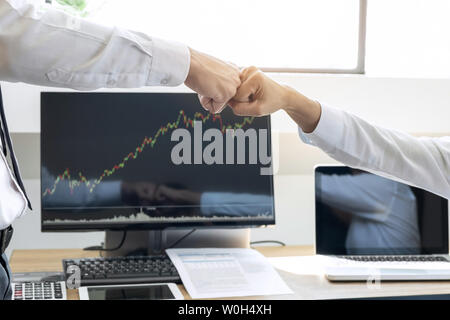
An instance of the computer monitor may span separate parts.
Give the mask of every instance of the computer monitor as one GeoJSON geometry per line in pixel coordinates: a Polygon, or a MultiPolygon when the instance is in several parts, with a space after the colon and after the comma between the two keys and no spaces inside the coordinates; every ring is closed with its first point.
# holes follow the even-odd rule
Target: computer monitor
{"type": "Polygon", "coordinates": [[[449,250],[448,225],[448,200],[425,190],[373,174],[365,171],[342,166],[318,166],[315,171],[316,232],[316,253],[327,255],[398,255],[421,254],[448,254],[449,250]]]}
{"type": "Polygon", "coordinates": [[[41,97],[41,187],[42,231],[136,230],[158,230],[175,227],[241,227],[270,225],[275,223],[273,177],[270,173],[271,141],[270,117],[255,118],[235,116],[229,108],[216,115],[210,114],[202,109],[196,94],[182,93],[95,93],[42,92],[41,97]]]}

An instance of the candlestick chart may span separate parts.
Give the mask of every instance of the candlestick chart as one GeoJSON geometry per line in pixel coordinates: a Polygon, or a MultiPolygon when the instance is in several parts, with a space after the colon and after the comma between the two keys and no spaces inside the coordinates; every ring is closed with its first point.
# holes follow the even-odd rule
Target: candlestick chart
{"type": "Polygon", "coordinates": [[[74,193],[77,188],[85,186],[91,194],[106,178],[113,176],[119,171],[124,169],[134,160],[138,159],[148,149],[157,148],[158,142],[166,136],[172,131],[178,128],[193,128],[194,121],[200,121],[203,123],[209,123],[209,125],[218,128],[223,134],[228,129],[241,129],[252,124],[255,118],[251,117],[236,118],[237,121],[226,123],[221,115],[215,115],[208,113],[196,112],[189,116],[184,110],[180,110],[178,116],[172,121],[170,121],[156,129],[152,135],[146,136],[136,143],[135,149],[124,153],[124,157],[118,160],[113,164],[102,170],[99,170],[97,177],[88,179],[82,171],[72,172],[68,167],[62,172],[57,174],[52,184],[43,188],[42,197],[44,198],[53,195],[60,186],[62,181],[66,181],[69,189],[70,194],[74,193]]]}

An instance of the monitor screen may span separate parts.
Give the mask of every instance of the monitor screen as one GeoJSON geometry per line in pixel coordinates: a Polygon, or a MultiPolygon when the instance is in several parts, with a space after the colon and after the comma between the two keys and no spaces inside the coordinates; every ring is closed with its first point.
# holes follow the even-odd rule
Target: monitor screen
{"type": "Polygon", "coordinates": [[[170,227],[211,226],[256,226],[274,224],[273,178],[270,165],[271,151],[270,117],[255,118],[235,116],[229,108],[217,115],[210,114],[202,109],[196,94],[180,93],[80,93],[46,92],[41,94],[41,184],[42,230],[131,229],[158,229],[170,227]]]}
{"type": "Polygon", "coordinates": [[[318,254],[346,255],[435,254],[448,254],[448,201],[430,192],[370,173],[364,171],[341,166],[321,166],[316,168],[315,177],[316,211],[316,250],[318,254]]]}
{"type": "Polygon", "coordinates": [[[88,287],[87,289],[89,300],[168,300],[175,299],[175,297],[171,291],[170,287],[166,284],[154,284],[152,285],[148,285],[126,286],[122,285],[118,286],[108,286],[88,287]]]}

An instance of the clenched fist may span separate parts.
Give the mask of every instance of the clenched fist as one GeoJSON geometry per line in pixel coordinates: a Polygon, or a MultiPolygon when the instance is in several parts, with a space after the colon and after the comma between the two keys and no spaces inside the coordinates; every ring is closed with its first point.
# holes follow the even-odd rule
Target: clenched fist
{"type": "Polygon", "coordinates": [[[205,109],[212,113],[219,113],[224,109],[229,101],[236,93],[237,88],[241,85],[240,76],[240,71],[238,67],[197,51],[190,49],[191,53],[191,61],[189,73],[185,83],[188,87],[197,92],[199,95],[200,102],[205,109]]]}
{"type": "Polygon", "coordinates": [[[308,98],[291,88],[280,84],[271,79],[255,67],[249,67],[242,70],[240,77],[241,84],[232,100],[228,103],[236,115],[245,116],[264,116],[275,112],[281,109],[285,110],[294,121],[302,128],[304,132],[312,132],[316,127],[321,115],[321,108],[319,103],[308,98]]]}
{"type": "Polygon", "coordinates": [[[287,104],[287,91],[285,87],[272,80],[255,67],[248,67],[250,68],[243,69],[240,76],[241,84],[232,100],[229,103],[233,111],[236,115],[247,116],[262,116],[270,114],[277,111],[282,108],[287,104]]]}

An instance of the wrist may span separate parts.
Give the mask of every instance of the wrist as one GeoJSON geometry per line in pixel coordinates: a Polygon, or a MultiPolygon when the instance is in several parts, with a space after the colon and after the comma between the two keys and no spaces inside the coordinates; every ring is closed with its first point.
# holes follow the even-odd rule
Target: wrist
{"type": "Polygon", "coordinates": [[[290,117],[300,126],[305,133],[309,133],[315,130],[320,119],[321,113],[321,108],[320,104],[316,101],[312,100],[305,96],[300,93],[294,89],[286,86],[286,92],[285,105],[282,109],[287,112],[290,117]]]}
{"type": "Polygon", "coordinates": [[[300,115],[304,115],[307,108],[307,98],[294,89],[288,86],[284,86],[285,90],[284,94],[283,105],[282,109],[289,114],[291,113],[295,113],[300,115]]]}
{"type": "Polygon", "coordinates": [[[188,75],[185,81],[185,84],[189,87],[196,81],[194,80],[198,72],[198,67],[199,63],[198,60],[198,55],[196,51],[194,49],[188,48],[190,53],[190,63],[188,75]]]}

